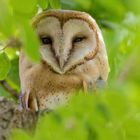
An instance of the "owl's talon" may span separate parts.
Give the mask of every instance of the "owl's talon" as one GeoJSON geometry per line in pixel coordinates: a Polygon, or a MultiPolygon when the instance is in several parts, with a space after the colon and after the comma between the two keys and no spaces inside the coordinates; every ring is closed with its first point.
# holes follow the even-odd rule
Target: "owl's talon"
{"type": "Polygon", "coordinates": [[[96,82],[91,81],[87,82],[83,81],[83,86],[84,92],[85,94],[89,93],[96,92],[97,89],[96,82]]]}
{"type": "Polygon", "coordinates": [[[84,81],[83,82],[83,88],[85,95],[87,93],[88,89],[87,83],[84,81]]]}
{"type": "Polygon", "coordinates": [[[30,100],[29,98],[29,102],[28,105],[29,103],[29,108],[32,110],[37,111],[35,112],[39,111],[39,105],[36,97],[35,98],[34,96],[30,98],[29,96],[30,100]]]}

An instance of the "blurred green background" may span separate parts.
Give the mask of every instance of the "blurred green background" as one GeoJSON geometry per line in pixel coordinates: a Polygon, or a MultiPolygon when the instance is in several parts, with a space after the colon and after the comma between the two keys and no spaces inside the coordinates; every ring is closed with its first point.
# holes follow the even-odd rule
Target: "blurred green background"
{"type": "Polygon", "coordinates": [[[140,0],[60,0],[0,0],[0,81],[0,96],[5,96],[9,98],[13,98],[16,102],[18,100],[6,89],[3,83],[5,81],[16,93],[20,93],[20,86],[18,65],[19,51],[20,43],[13,41],[15,40],[19,40],[23,43],[24,49],[30,58],[34,61],[38,62],[40,58],[38,53],[39,45],[36,35],[30,25],[31,20],[37,13],[39,11],[50,9],[64,9],[77,10],[87,12],[96,20],[102,30],[107,49],[110,67],[110,72],[108,82],[108,86],[104,89],[98,90],[96,95],[94,94],[90,94],[86,96],[81,94],[73,99],[68,106],[57,110],[41,119],[38,125],[34,136],[31,136],[22,131],[18,130],[13,134],[13,140],[28,140],[33,139],[38,140],[42,139],[55,140],[109,140],[140,140],[140,65],[140,0]]]}

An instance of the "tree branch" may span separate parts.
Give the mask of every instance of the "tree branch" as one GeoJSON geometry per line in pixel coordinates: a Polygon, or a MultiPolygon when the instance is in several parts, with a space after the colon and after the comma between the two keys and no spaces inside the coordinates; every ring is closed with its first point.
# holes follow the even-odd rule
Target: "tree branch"
{"type": "Polygon", "coordinates": [[[13,38],[11,38],[7,41],[5,45],[3,45],[4,47],[0,49],[0,51],[4,51],[5,49],[9,47],[14,48],[20,48],[22,45],[21,41],[17,38],[11,37],[13,38]]]}
{"type": "Polygon", "coordinates": [[[24,129],[25,131],[34,132],[36,124],[38,119],[38,115],[37,113],[30,110],[26,110],[20,109],[20,108],[14,101],[6,99],[7,98],[0,97],[0,140],[7,140],[8,137],[10,137],[12,130],[16,128],[24,129]]]}
{"type": "Polygon", "coordinates": [[[11,93],[13,97],[17,99],[19,98],[19,93],[9,85],[6,81],[7,80],[2,80],[1,82],[0,80],[0,84],[4,87],[4,89],[10,93],[10,95],[11,93]]]}

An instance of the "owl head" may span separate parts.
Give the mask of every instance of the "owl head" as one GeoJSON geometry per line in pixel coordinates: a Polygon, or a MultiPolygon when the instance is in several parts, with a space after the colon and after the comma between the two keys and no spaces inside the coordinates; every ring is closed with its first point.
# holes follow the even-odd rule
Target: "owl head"
{"type": "Polygon", "coordinates": [[[38,15],[33,22],[33,26],[35,29],[41,42],[41,46],[40,51],[42,56],[42,60],[49,65],[51,69],[55,72],[59,74],[65,74],[67,73],[78,66],[81,65],[87,61],[93,60],[94,59],[98,59],[101,63],[100,70],[102,79],[107,80],[109,68],[108,64],[108,60],[106,52],[105,45],[103,39],[102,34],[95,20],[88,14],[84,12],[73,11],[69,10],[51,10],[49,11],[45,11],[38,15]]]}

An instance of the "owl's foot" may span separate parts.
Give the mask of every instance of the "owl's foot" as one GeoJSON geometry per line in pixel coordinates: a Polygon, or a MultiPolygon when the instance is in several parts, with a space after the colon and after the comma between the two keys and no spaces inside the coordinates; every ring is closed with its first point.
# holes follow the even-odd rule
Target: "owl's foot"
{"type": "Polygon", "coordinates": [[[96,93],[98,88],[104,87],[102,86],[106,83],[102,80],[101,79],[97,79],[97,81],[83,81],[83,89],[85,94],[90,93],[94,93],[92,92],[96,93]]]}
{"type": "Polygon", "coordinates": [[[83,81],[83,88],[85,95],[88,91],[88,87],[87,82],[83,81]]]}
{"type": "Polygon", "coordinates": [[[90,81],[89,82],[83,81],[83,89],[85,94],[87,94],[89,91],[91,94],[91,91],[96,91],[96,86],[94,81],[94,83],[90,81]]]}

